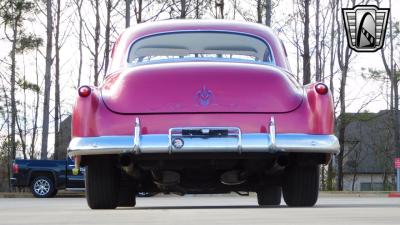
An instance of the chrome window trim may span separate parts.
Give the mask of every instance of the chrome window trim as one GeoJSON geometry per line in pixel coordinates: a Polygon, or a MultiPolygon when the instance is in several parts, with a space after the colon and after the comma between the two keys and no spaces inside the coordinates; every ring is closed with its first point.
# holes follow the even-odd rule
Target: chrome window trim
{"type": "MultiPolygon", "coordinates": [[[[215,30],[208,29],[204,30],[181,30],[162,32],[157,32],[152,34],[146,35],[140,37],[135,39],[129,44],[128,51],[126,51],[125,58],[128,66],[136,65],[140,65],[142,64],[133,63],[129,62],[129,56],[133,45],[137,42],[143,39],[155,36],[178,33],[203,33],[201,32],[210,33],[225,33],[242,35],[255,38],[265,43],[271,54],[272,62],[259,63],[259,64],[264,65],[272,65],[276,66],[275,56],[270,45],[267,40],[257,35],[252,34],[245,32],[226,30],[215,30]]],[[[251,63],[251,61],[248,62],[251,63]]]]}

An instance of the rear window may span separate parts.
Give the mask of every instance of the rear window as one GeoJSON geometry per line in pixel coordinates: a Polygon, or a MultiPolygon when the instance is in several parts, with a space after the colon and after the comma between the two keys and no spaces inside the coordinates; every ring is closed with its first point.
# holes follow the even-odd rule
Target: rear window
{"type": "Polygon", "coordinates": [[[128,62],[134,64],[153,61],[188,60],[221,60],[269,63],[273,63],[273,57],[269,45],[264,41],[259,38],[239,33],[217,32],[177,32],[175,33],[167,33],[154,35],[140,39],[131,46],[128,57],[128,62]]]}

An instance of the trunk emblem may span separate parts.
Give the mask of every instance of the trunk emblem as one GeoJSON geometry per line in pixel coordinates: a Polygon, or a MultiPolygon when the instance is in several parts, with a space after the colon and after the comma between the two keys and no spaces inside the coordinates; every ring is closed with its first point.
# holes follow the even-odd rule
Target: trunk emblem
{"type": "Polygon", "coordinates": [[[212,91],[208,89],[204,86],[196,93],[196,100],[200,105],[204,106],[208,106],[213,97],[213,95],[212,91]]]}

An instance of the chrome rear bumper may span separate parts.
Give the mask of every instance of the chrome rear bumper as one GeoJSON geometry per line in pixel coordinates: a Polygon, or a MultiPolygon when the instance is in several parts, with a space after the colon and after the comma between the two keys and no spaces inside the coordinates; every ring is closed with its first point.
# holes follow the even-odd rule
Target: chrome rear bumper
{"type": "Polygon", "coordinates": [[[72,139],[69,145],[68,152],[70,156],[87,155],[116,154],[131,153],[140,154],[144,154],[163,153],[167,154],[190,153],[199,153],[216,152],[220,153],[235,152],[239,154],[243,152],[264,152],[268,153],[283,152],[325,153],[331,153],[335,154],[339,152],[339,143],[337,139],[334,135],[322,135],[300,134],[283,133],[275,134],[275,123],[272,117],[269,127],[270,133],[241,133],[241,129],[234,127],[193,127],[171,128],[168,134],[154,134],[140,135],[140,124],[137,118],[135,128],[135,134],[131,136],[110,136],[88,137],[76,137],[72,139]],[[182,130],[200,130],[208,133],[209,131],[225,129],[228,133],[221,136],[216,135],[210,136],[204,135],[196,136],[183,134],[182,130]],[[177,138],[183,146],[175,145],[174,142],[177,138]]]}

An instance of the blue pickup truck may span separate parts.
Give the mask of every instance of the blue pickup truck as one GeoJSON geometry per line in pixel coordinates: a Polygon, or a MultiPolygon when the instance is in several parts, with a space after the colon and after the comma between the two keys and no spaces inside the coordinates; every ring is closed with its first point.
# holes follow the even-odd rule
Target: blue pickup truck
{"type": "Polygon", "coordinates": [[[46,198],[55,196],[58,190],[64,189],[69,190],[84,190],[85,185],[84,182],[84,168],[81,168],[78,174],[74,175],[72,171],[74,167],[74,162],[69,157],[65,160],[16,160],[13,162],[12,169],[13,174],[11,180],[13,186],[20,187],[29,187],[34,196],[40,198],[46,198]]]}

